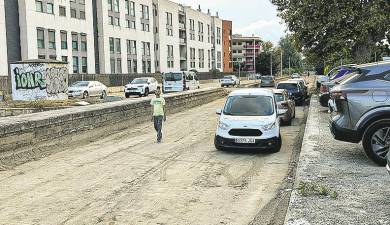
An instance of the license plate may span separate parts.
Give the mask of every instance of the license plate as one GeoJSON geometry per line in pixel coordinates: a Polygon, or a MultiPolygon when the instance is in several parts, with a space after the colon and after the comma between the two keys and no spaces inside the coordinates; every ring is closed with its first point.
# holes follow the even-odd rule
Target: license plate
{"type": "Polygon", "coordinates": [[[236,138],[235,141],[237,143],[247,144],[248,143],[255,143],[255,139],[253,138],[236,138]]]}

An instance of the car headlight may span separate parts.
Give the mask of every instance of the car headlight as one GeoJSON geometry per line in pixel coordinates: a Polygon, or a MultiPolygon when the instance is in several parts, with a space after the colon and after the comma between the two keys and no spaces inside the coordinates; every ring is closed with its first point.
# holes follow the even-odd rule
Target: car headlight
{"type": "Polygon", "coordinates": [[[220,121],[218,126],[221,130],[225,130],[226,132],[229,128],[229,125],[225,123],[220,121]]]}
{"type": "Polygon", "coordinates": [[[272,122],[274,123],[267,124],[262,126],[262,128],[264,131],[268,131],[273,129],[274,127],[275,129],[276,123],[277,122],[272,122]]]}

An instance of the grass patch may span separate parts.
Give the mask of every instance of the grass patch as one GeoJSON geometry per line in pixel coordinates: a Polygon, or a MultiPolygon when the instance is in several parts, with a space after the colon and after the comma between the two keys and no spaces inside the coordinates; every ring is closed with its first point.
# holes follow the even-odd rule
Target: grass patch
{"type": "Polygon", "coordinates": [[[312,196],[322,196],[331,197],[329,198],[335,199],[338,197],[338,193],[327,186],[314,183],[306,182],[300,182],[298,186],[298,191],[300,195],[305,197],[312,196]]]}

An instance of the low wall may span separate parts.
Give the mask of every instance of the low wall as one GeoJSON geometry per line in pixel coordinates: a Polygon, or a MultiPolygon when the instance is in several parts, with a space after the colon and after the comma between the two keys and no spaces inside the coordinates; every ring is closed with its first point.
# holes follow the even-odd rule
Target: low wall
{"type": "Polygon", "coordinates": [[[42,112],[54,110],[57,110],[67,108],[71,108],[69,107],[49,107],[45,108],[0,108],[0,117],[5,117],[22,115],[27,114],[42,112]]]}
{"type": "MultiPolygon", "coordinates": [[[[0,170],[8,169],[25,162],[56,152],[62,151],[70,143],[76,143],[81,140],[96,139],[116,131],[126,129],[143,122],[150,121],[151,115],[150,98],[139,100],[127,100],[80,107],[11,117],[5,118],[0,118],[0,170]]],[[[165,96],[167,107],[167,114],[175,113],[213,101],[228,95],[223,88],[211,88],[199,90],[189,91],[185,93],[175,93],[165,96]]]]}

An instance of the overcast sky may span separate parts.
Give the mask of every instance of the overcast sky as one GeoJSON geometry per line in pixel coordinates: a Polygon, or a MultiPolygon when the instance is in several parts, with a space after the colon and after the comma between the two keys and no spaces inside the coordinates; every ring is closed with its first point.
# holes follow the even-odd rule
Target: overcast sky
{"type": "Polygon", "coordinates": [[[281,24],[281,20],[277,16],[276,7],[271,4],[270,0],[243,0],[239,1],[235,0],[173,0],[173,1],[187,5],[189,5],[196,9],[197,9],[200,4],[203,12],[207,12],[209,8],[214,16],[216,11],[218,11],[221,18],[233,21],[233,33],[240,33],[244,35],[250,35],[254,34],[261,37],[264,41],[271,41],[276,44],[284,34],[286,29],[284,25],[281,24]]]}

